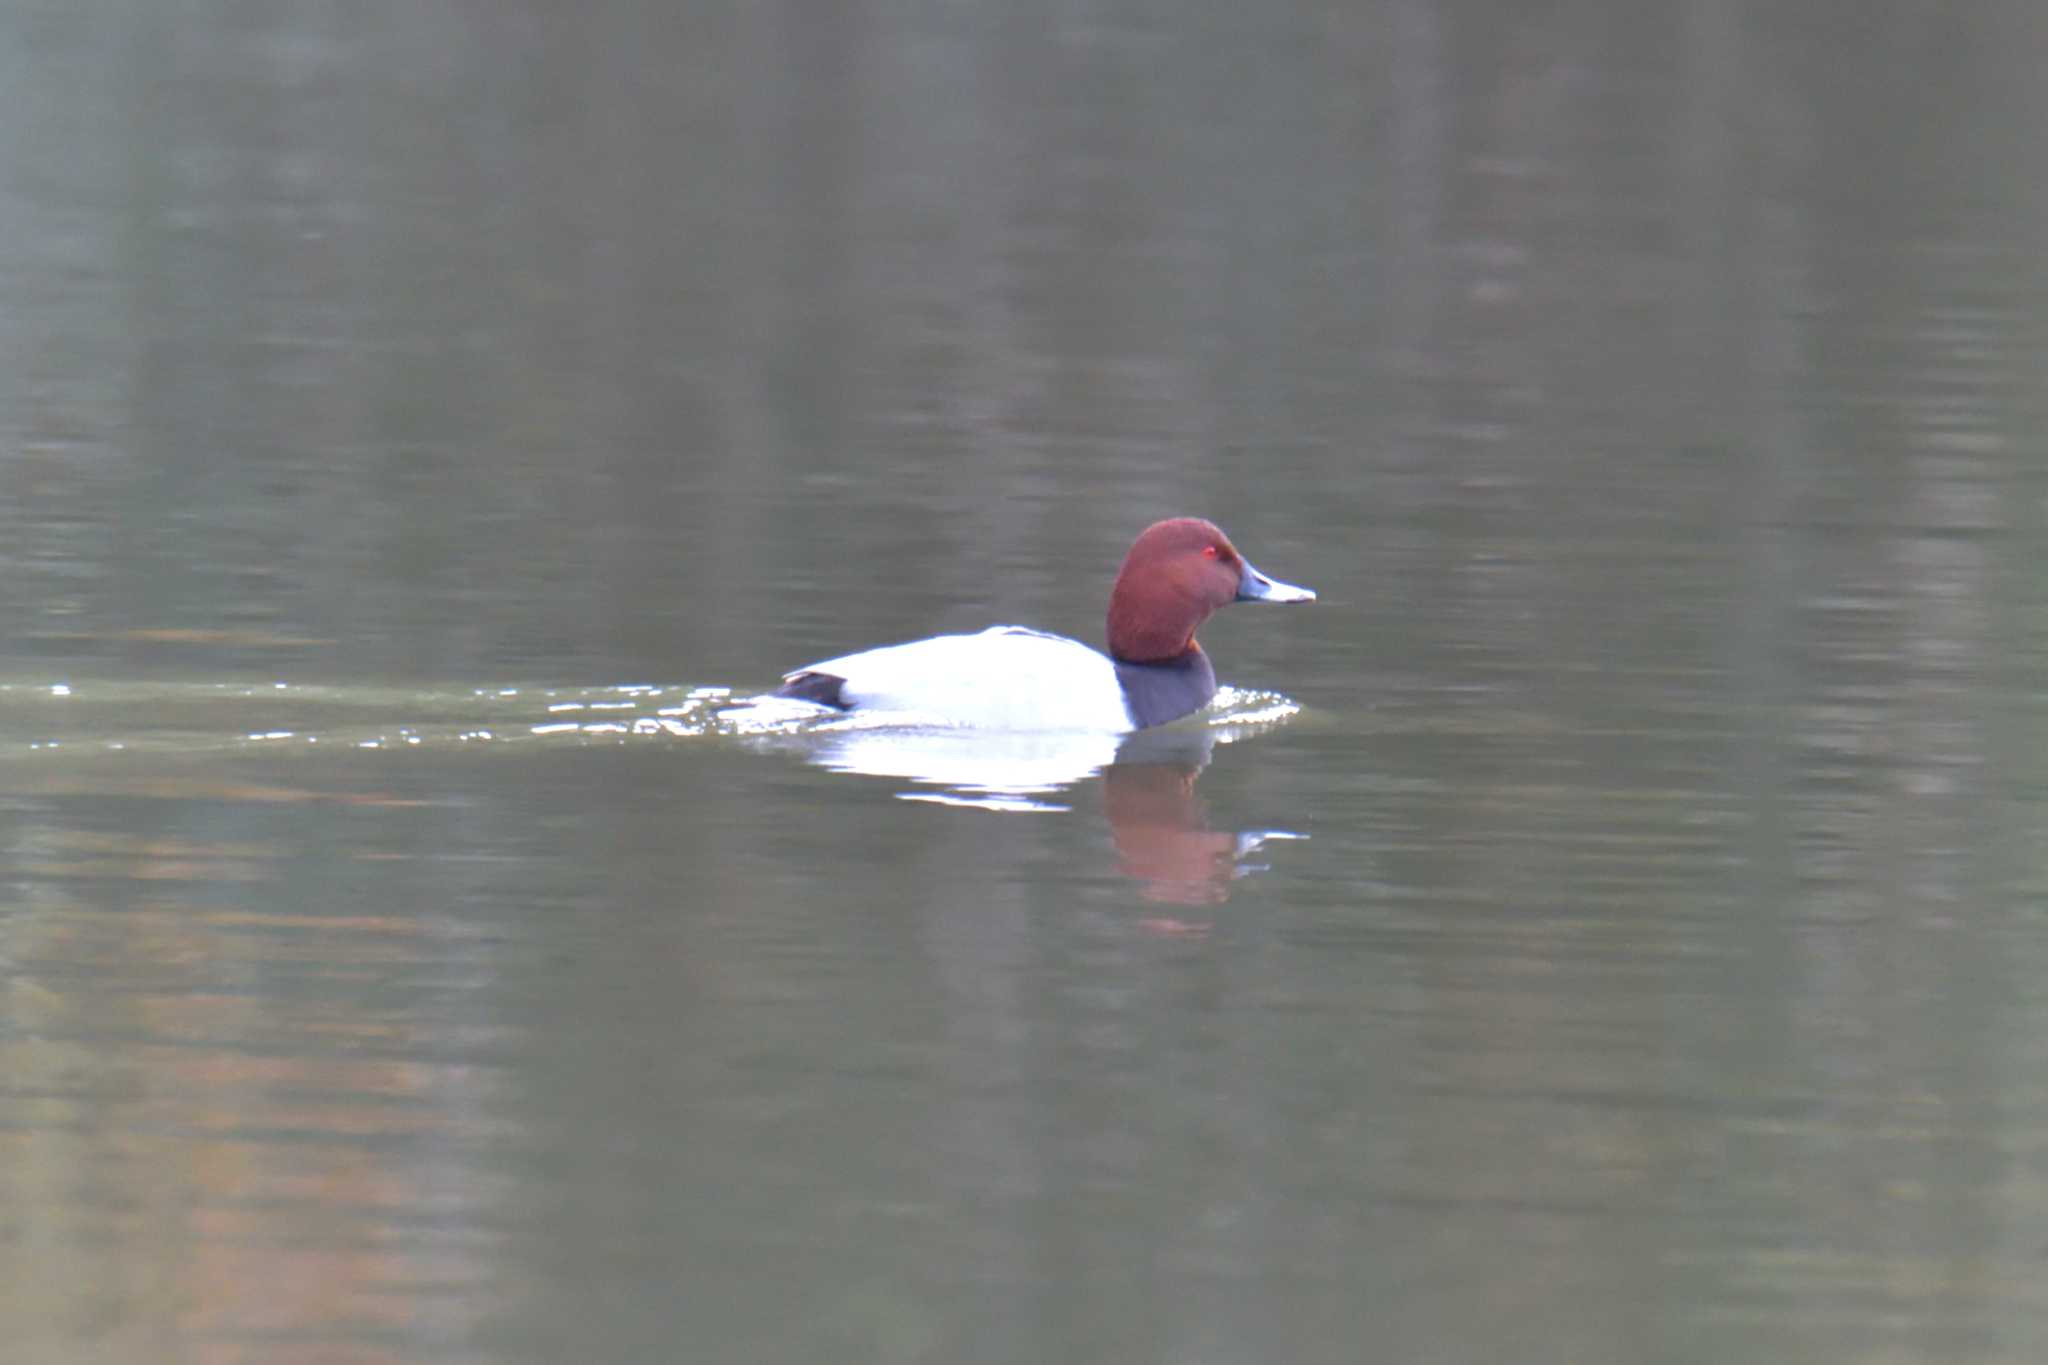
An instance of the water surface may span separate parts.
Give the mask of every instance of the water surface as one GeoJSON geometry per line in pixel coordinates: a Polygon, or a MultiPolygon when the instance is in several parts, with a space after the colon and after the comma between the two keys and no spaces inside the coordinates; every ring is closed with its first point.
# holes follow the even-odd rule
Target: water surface
{"type": "Polygon", "coordinates": [[[10,1358],[33,1362],[1086,1361],[2033,1361],[2048,1349],[2048,871],[2043,859],[2044,247],[2040,7],[1317,5],[929,6],[392,4],[253,10],[19,2],[0,7],[0,67],[14,112],[0,160],[0,1301],[10,1358]],[[1214,516],[1265,570],[1320,590],[1313,609],[1219,614],[1203,637],[1233,693],[1220,714],[1133,749],[999,744],[721,718],[788,667],[864,645],[1011,620],[1096,640],[1109,576],[1138,527],[1181,512],[1214,516]]]}

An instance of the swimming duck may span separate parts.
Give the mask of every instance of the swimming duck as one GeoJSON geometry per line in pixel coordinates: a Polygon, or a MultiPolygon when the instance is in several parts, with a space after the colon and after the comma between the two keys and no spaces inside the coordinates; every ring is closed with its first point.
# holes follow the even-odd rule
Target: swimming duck
{"type": "Polygon", "coordinates": [[[1233,602],[1302,603],[1316,600],[1314,591],[1272,579],[1251,565],[1217,526],[1203,519],[1183,517],[1156,522],[1141,533],[1122,562],[1109,596],[1106,655],[1076,640],[1020,626],[998,624],[976,634],[944,635],[862,651],[804,666],[785,675],[776,694],[843,711],[906,712],[927,723],[1002,730],[1069,730],[1120,733],[1163,724],[1204,708],[1217,692],[1216,673],[1194,634],[1216,609],[1233,602]]]}

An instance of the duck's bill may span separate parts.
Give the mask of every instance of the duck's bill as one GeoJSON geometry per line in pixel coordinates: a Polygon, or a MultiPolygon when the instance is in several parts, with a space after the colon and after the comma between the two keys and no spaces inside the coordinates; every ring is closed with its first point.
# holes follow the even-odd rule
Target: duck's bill
{"type": "Polygon", "coordinates": [[[1275,580],[1255,569],[1248,560],[1240,560],[1242,566],[1240,582],[1235,600],[1280,603],[1314,602],[1317,595],[1313,590],[1275,580]]]}

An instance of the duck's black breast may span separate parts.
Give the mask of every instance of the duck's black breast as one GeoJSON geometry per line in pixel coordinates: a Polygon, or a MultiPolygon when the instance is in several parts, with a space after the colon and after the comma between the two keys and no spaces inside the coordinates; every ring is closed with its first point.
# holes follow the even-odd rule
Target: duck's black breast
{"type": "Polygon", "coordinates": [[[1175,720],[1206,706],[1218,690],[1213,667],[1206,655],[1197,645],[1173,660],[1139,664],[1115,658],[1111,659],[1129,712],[1135,727],[1141,729],[1175,720]]]}

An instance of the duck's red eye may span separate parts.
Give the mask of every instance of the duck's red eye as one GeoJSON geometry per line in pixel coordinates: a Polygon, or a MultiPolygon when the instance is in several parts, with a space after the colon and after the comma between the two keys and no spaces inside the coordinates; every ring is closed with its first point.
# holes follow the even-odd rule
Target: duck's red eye
{"type": "Polygon", "coordinates": [[[1218,558],[1220,553],[1219,547],[1212,544],[1204,547],[1201,553],[1207,558],[1214,559],[1218,558]]]}

